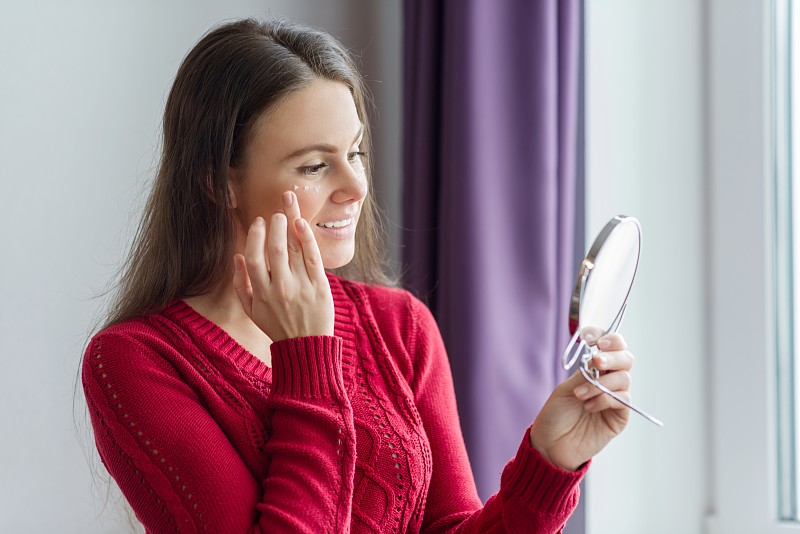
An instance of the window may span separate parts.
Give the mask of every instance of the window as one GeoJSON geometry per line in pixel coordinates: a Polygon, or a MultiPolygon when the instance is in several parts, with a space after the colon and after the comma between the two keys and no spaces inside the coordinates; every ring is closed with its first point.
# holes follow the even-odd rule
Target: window
{"type": "Polygon", "coordinates": [[[791,0],[709,0],[707,13],[708,39],[708,138],[710,183],[708,192],[709,270],[709,346],[713,361],[710,368],[711,434],[710,461],[711,496],[708,533],[799,533],[795,439],[799,426],[795,424],[794,373],[786,370],[793,360],[795,324],[794,305],[800,277],[794,277],[793,266],[797,266],[791,235],[799,235],[792,223],[792,122],[790,112],[793,99],[790,60],[798,55],[791,50],[791,0]]]}
{"type": "Polygon", "coordinates": [[[800,455],[798,432],[800,426],[796,392],[800,389],[800,365],[795,364],[796,347],[795,342],[800,332],[800,315],[794,312],[800,308],[800,235],[800,217],[793,216],[800,208],[800,188],[794,187],[794,176],[800,176],[800,131],[795,131],[795,125],[800,126],[800,106],[794,105],[800,98],[800,38],[800,13],[792,8],[792,0],[774,0],[772,30],[772,125],[774,201],[773,235],[775,240],[774,261],[774,280],[776,380],[776,474],[777,516],[780,521],[798,522],[800,518],[800,504],[798,500],[798,459],[800,455]]]}

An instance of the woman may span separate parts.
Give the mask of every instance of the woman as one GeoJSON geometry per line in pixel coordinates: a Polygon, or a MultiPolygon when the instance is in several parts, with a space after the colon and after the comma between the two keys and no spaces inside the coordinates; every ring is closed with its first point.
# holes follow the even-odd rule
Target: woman
{"type": "MultiPolygon", "coordinates": [[[[204,37],[183,61],[166,104],[163,159],[107,325],[92,339],[85,353],[82,378],[100,456],[148,532],[559,532],[578,500],[578,485],[592,456],[625,427],[629,411],[590,388],[578,373],[557,387],[531,427],[524,431],[518,452],[503,471],[500,491],[483,506],[477,496],[461,435],[448,362],[436,325],[427,308],[404,291],[389,287],[381,273],[366,158],[369,140],[363,83],[346,51],[328,34],[282,22],[245,20],[219,27],[204,37]]],[[[606,386],[626,397],[632,358],[618,334],[597,340],[602,351],[594,362],[606,386]]]]}

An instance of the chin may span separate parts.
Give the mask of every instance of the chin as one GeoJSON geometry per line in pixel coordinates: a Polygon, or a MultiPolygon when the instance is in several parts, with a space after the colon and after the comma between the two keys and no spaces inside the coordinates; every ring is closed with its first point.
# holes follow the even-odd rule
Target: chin
{"type": "Polygon", "coordinates": [[[354,251],[353,247],[347,247],[347,250],[327,251],[321,252],[324,269],[335,269],[343,267],[351,262],[354,256],[354,251]]]}

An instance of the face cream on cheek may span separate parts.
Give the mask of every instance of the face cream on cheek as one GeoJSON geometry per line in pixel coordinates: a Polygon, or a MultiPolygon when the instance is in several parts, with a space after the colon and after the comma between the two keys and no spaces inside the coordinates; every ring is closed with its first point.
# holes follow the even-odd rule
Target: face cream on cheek
{"type": "Polygon", "coordinates": [[[320,185],[305,185],[293,184],[293,190],[297,193],[301,192],[308,193],[318,193],[321,189],[320,185]]]}

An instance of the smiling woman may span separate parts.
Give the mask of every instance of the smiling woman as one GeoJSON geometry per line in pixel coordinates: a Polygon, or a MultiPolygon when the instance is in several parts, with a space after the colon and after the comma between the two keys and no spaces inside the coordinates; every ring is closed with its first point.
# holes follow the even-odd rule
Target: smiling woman
{"type": "MultiPolygon", "coordinates": [[[[369,138],[363,83],[346,51],[329,34],[284,22],[245,20],[224,25],[207,34],[183,61],[167,102],[164,120],[164,150],[159,171],[113,308],[104,328],[88,344],[82,366],[82,379],[100,457],[148,532],[448,532],[519,531],[550,534],[560,530],[577,503],[579,483],[591,458],[627,425],[628,409],[586,387],[580,373],[558,385],[535,422],[522,433],[519,451],[503,471],[500,492],[483,506],[475,488],[461,433],[448,360],[435,321],[426,307],[407,292],[382,283],[367,161],[369,138]]],[[[627,400],[632,358],[619,334],[597,339],[600,350],[593,361],[604,385],[627,400]]]]}

